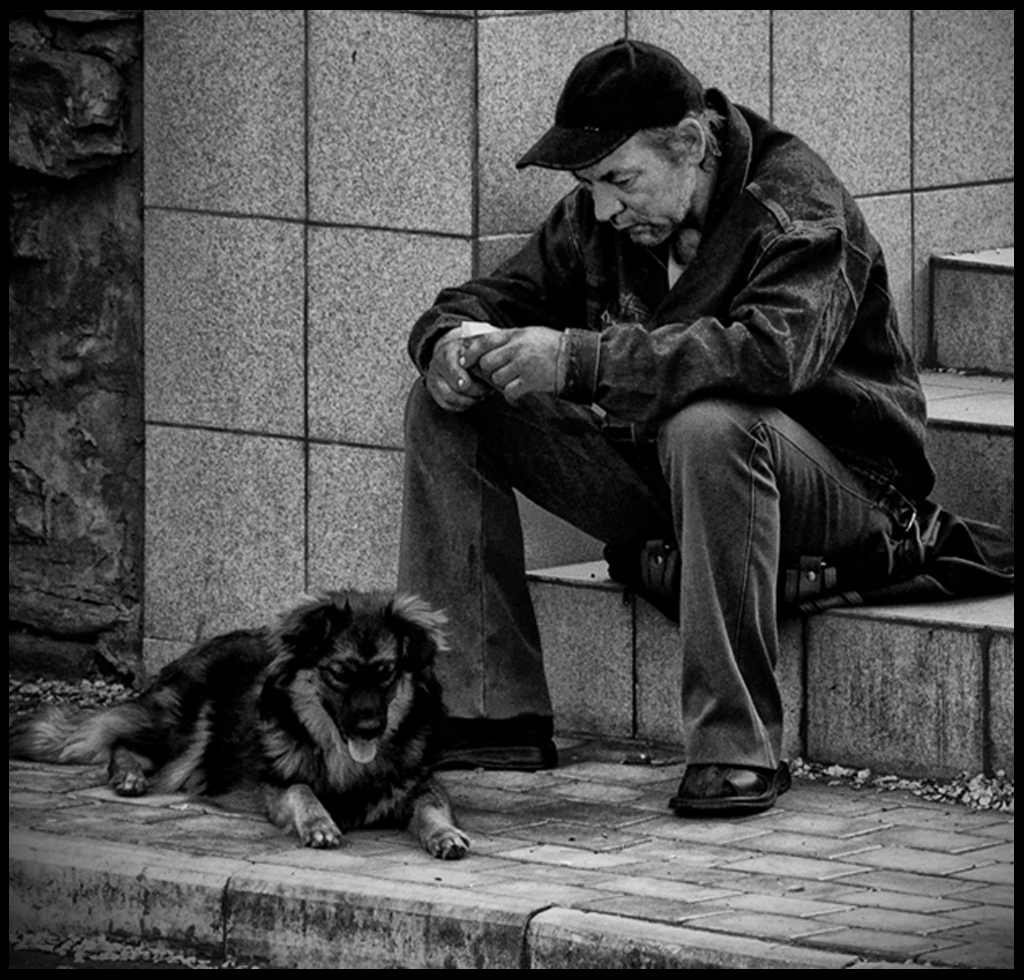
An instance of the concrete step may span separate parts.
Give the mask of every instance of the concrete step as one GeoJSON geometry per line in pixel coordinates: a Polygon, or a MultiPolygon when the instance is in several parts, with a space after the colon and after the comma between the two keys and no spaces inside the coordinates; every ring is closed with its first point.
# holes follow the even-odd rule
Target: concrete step
{"type": "Polygon", "coordinates": [[[962,368],[1000,374],[1014,374],[1014,247],[972,253],[935,256],[932,260],[932,334],[934,363],[941,367],[962,368]]]}
{"type": "Polygon", "coordinates": [[[937,477],[934,499],[956,513],[1014,529],[1014,378],[971,375],[955,372],[926,372],[923,377],[929,412],[928,449],[937,477]]]}
{"type": "MultiPolygon", "coordinates": [[[[785,754],[906,775],[945,776],[963,772],[1014,772],[1013,701],[1013,595],[984,600],[835,611],[783,620],[779,673],[786,713],[785,754]]],[[[676,627],[650,606],[609,581],[603,561],[531,571],[531,591],[538,617],[557,726],[564,731],[680,744],[680,667],[676,627]]]]}

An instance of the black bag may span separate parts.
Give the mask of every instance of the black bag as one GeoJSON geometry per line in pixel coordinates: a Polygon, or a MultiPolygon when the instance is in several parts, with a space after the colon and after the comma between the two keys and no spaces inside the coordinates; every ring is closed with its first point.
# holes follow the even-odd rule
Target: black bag
{"type": "MultiPolygon", "coordinates": [[[[923,504],[907,528],[896,534],[880,531],[870,537],[859,552],[840,567],[830,564],[826,556],[802,556],[796,566],[779,570],[779,611],[807,613],[843,606],[912,603],[1003,594],[1014,590],[1014,543],[1012,535],[996,525],[959,517],[930,501],[923,504]]],[[[679,620],[679,555],[676,543],[657,540],[644,543],[611,543],[604,550],[610,577],[640,595],[674,621],[679,620]]]]}

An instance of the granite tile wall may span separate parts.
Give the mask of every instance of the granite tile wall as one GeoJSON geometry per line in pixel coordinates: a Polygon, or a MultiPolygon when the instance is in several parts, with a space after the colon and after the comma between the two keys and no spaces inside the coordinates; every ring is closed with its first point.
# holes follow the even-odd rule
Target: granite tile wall
{"type": "Polygon", "coordinates": [[[145,206],[302,219],[305,215],[305,16],[302,10],[146,10],[144,16],[145,66],[144,92],[145,206]]]}
{"type": "MultiPolygon", "coordinates": [[[[263,620],[296,592],[336,585],[390,586],[396,567],[404,392],[415,376],[403,350],[410,322],[440,287],[492,266],[511,251],[571,182],[562,174],[514,171],[514,161],[547,124],[566,73],[581,53],[624,34],[661,43],[677,52],[708,83],[806,137],[850,184],[890,254],[892,283],[907,335],[923,355],[929,345],[927,263],[932,252],[1008,245],[1013,242],[1013,11],[615,10],[145,11],[146,415],[147,424],[146,633],[154,653],[224,628],[263,620]]],[[[595,545],[526,505],[527,552],[534,566],[593,556],[595,545]]]]}

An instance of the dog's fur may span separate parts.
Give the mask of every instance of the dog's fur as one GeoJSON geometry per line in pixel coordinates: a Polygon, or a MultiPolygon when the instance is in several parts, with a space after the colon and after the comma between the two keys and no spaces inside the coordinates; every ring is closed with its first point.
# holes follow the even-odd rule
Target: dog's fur
{"type": "Polygon", "coordinates": [[[413,597],[330,592],[287,613],[272,630],[235,632],[204,642],[167,667],[138,699],[108,708],[87,712],[58,705],[11,726],[9,755],[58,763],[107,763],[112,787],[120,795],[179,791],[206,798],[257,790],[268,818],[279,827],[294,830],[304,845],[321,848],[339,847],[343,831],[359,827],[407,825],[431,855],[447,859],[462,858],[470,845],[467,836],[456,827],[446,792],[432,774],[443,713],[440,688],[433,670],[434,655],[444,649],[443,616],[413,597]]]}

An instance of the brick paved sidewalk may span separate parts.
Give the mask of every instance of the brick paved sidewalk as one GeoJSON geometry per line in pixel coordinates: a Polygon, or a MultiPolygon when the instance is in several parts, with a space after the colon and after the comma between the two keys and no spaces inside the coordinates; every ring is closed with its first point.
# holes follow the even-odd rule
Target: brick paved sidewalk
{"type": "Polygon", "coordinates": [[[463,862],[433,862],[401,832],[355,832],[338,852],[304,851],[258,817],[226,814],[172,797],[120,800],[96,785],[97,770],[11,763],[10,787],[11,927],[157,936],[230,955],[304,967],[360,965],[583,968],[796,966],[825,968],[904,963],[952,968],[1013,968],[1013,815],[923,802],[909,793],[863,790],[799,780],[772,812],[739,819],[683,820],[665,808],[682,775],[679,761],[655,751],[652,764],[624,764],[636,750],[598,741],[563,742],[561,768],[541,774],[445,773],[474,850],[463,862]]]}

